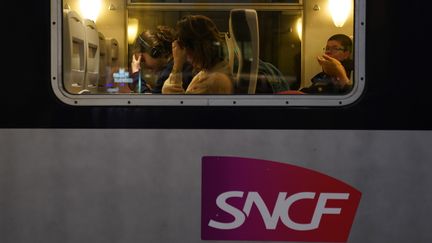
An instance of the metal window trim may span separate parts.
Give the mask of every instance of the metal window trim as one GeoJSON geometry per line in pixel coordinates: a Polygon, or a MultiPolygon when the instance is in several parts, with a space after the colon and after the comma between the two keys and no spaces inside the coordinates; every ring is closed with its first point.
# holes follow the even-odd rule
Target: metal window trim
{"type": "Polygon", "coordinates": [[[354,55],[354,85],[352,91],[345,95],[154,95],[132,94],[95,94],[91,95],[85,94],[70,94],[63,88],[62,75],[62,0],[51,0],[51,86],[57,98],[66,104],[81,106],[264,106],[303,106],[312,107],[335,106],[343,106],[351,104],[358,100],[363,93],[366,80],[365,70],[366,20],[366,0],[354,0],[354,23],[354,42],[355,46],[354,55]]]}

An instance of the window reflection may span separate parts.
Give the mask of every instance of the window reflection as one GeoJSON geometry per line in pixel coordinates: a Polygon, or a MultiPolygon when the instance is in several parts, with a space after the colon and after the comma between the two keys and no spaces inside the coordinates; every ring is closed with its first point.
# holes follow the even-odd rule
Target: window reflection
{"type": "MultiPolygon", "coordinates": [[[[136,52],[135,40],[139,34],[147,30],[154,30],[161,26],[175,27],[178,20],[188,15],[203,15],[209,17],[216,25],[225,41],[220,45],[230,65],[233,79],[236,84],[235,94],[320,94],[320,92],[309,92],[307,88],[313,84],[315,75],[327,71],[320,59],[345,51],[344,47],[326,46],[328,37],[337,34],[344,34],[353,39],[353,17],[351,12],[350,17],[342,28],[335,27],[325,8],[328,0],[306,1],[287,0],[283,1],[234,1],[240,4],[249,4],[245,8],[256,10],[257,16],[257,41],[252,41],[250,34],[239,33],[234,41],[229,42],[230,32],[230,8],[218,8],[214,10],[208,5],[204,9],[196,8],[175,10],[175,5],[167,10],[148,8],[152,4],[168,3],[209,4],[233,4],[233,1],[217,1],[213,0],[201,1],[184,0],[180,1],[163,1],[135,0],[120,2],[115,10],[108,10],[103,3],[97,22],[83,18],[79,8],[79,0],[63,1],[71,8],[63,13],[63,62],[64,88],[71,94],[141,94],[145,93],[160,94],[160,92],[152,92],[157,86],[162,73],[151,70],[148,65],[140,64],[139,79],[146,82],[131,82],[133,57],[136,52]],[[248,87],[251,73],[256,70],[256,79],[253,91],[248,87]],[[296,8],[279,6],[280,4],[292,4],[296,8]],[[321,6],[320,11],[313,10],[317,4],[321,6]],[[229,58],[233,55],[241,56],[242,59],[229,58]],[[263,10],[261,5],[252,6],[256,4],[268,4],[263,10]],[[279,4],[271,9],[267,8],[272,4],[279,4]],[[249,39],[242,40],[243,36],[248,36],[249,39]],[[143,91],[148,86],[150,91],[143,91]],[[256,47],[252,47],[252,43],[256,43],[256,47]],[[256,49],[257,53],[252,52],[256,49]]],[[[350,72],[347,83],[352,87],[354,81],[350,72]]],[[[343,89],[346,91],[333,93],[324,92],[321,94],[343,94],[351,89],[343,89]]],[[[239,27],[236,31],[242,31],[248,29],[239,27]]],[[[341,63],[346,70],[345,64],[341,63]]]]}

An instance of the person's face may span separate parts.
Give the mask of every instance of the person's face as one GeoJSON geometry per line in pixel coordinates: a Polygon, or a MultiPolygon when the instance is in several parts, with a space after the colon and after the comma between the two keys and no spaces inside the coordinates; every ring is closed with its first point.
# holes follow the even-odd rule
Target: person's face
{"type": "Polygon", "coordinates": [[[142,53],[141,54],[141,61],[144,65],[145,68],[149,69],[153,72],[156,72],[162,69],[165,63],[163,59],[164,58],[155,58],[151,57],[148,53],[144,52],[142,53]]]}
{"type": "Polygon", "coordinates": [[[325,54],[336,59],[340,61],[343,61],[349,58],[350,54],[350,52],[346,50],[344,50],[344,48],[339,41],[333,40],[329,40],[325,48],[325,54]]]}

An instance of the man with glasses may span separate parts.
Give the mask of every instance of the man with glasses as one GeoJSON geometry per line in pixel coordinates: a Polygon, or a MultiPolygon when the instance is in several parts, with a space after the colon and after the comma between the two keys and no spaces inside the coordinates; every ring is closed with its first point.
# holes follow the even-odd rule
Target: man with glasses
{"type": "Polygon", "coordinates": [[[312,84],[311,86],[301,89],[302,92],[316,94],[340,94],[348,92],[352,88],[352,83],[350,79],[351,73],[353,69],[353,62],[351,58],[352,48],[352,41],[350,37],[342,34],[337,34],[332,36],[328,39],[326,47],[324,49],[324,53],[322,56],[318,56],[317,59],[322,68],[323,71],[314,76],[311,80],[312,84]]]}

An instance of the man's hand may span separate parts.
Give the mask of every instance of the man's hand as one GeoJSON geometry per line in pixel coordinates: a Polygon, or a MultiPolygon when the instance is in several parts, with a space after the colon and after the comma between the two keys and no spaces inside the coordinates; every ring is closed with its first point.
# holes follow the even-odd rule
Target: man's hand
{"type": "Polygon", "coordinates": [[[331,76],[335,77],[336,85],[342,87],[348,84],[349,84],[350,81],[343,66],[340,61],[325,54],[321,56],[316,57],[318,58],[317,59],[322,68],[325,73],[331,76]]]}

